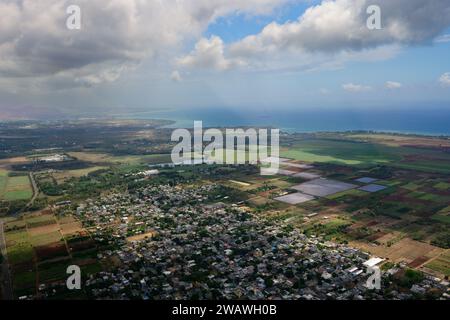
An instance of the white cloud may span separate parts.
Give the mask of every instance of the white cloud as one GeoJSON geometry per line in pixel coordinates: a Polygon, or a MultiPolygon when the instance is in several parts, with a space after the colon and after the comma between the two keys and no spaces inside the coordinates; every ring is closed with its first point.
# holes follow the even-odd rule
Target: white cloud
{"type": "Polygon", "coordinates": [[[74,1],[81,9],[81,30],[74,31],[66,29],[66,8],[74,2],[70,0],[2,0],[0,5],[0,77],[4,82],[7,78],[12,84],[32,80],[36,82],[53,82],[58,78],[67,82],[72,77],[72,84],[92,85],[117,79],[121,72],[137,66],[147,57],[160,57],[181,47],[182,43],[187,40],[197,39],[210,23],[219,18],[236,12],[250,14],[267,14],[275,7],[288,0],[163,0],[106,0],[102,1],[80,0],[74,1]]]}
{"type": "Polygon", "coordinates": [[[446,72],[448,73],[444,73],[439,79],[440,84],[446,87],[450,87],[450,72],[446,72]]]}
{"type": "Polygon", "coordinates": [[[248,36],[229,45],[227,50],[229,58],[245,60],[250,67],[259,69],[294,68],[299,66],[303,68],[314,68],[315,64],[320,68],[324,66],[339,66],[348,61],[368,61],[388,59],[397,53],[403,47],[430,43],[444,30],[450,25],[450,2],[446,0],[432,0],[428,1],[414,0],[380,0],[376,3],[381,7],[382,17],[382,30],[368,30],[366,23],[368,16],[365,9],[373,2],[369,0],[327,0],[309,8],[296,20],[281,24],[274,22],[267,25],[260,33],[248,36]]]}
{"type": "Polygon", "coordinates": [[[213,35],[210,39],[203,38],[197,42],[193,51],[188,55],[178,59],[177,64],[181,66],[194,68],[223,71],[235,66],[242,65],[243,63],[236,59],[226,59],[224,56],[224,44],[221,38],[213,35]]]}
{"type": "Polygon", "coordinates": [[[401,83],[392,81],[388,81],[385,83],[385,87],[388,89],[389,89],[393,90],[402,88],[404,86],[401,83]]]}
{"type": "Polygon", "coordinates": [[[367,86],[359,84],[347,83],[348,84],[343,84],[342,87],[345,91],[350,92],[356,93],[365,92],[372,90],[373,89],[369,86],[367,86]]]}
{"type": "Polygon", "coordinates": [[[382,30],[369,31],[366,26],[368,0],[327,0],[311,7],[295,21],[291,21],[281,24],[274,22],[267,25],[260,33],[246,37],[228,46],[219,37],[201,38],[207,27],[217,19],[234,13],[255,14],[268,14],[276,7],[287,3],[291,0],[109,0],[100,1],[78,0],[74,2],[82,9],[82,30],[70,31],[65,27],[66,7],[75,1],[69,0],[2,0],[0,6],[0,79],[19,89],[21,83],[32,82],[34,87],[41,83],[70,87],[76,85],[90,86],[115,81],[125,72],[136,68],[145,60],[153,57],[173,61],[174,57],[181,56],[177,61],[179,67],[184,67],[223,71],[238,66],[267,70],[310,70],[342,68],[346,61],[387,59],[397,53],[402,46],[430,43],[450,25],[450,4],[448,0],[377,0],[382,10],[382,30]],[[183,56],[180,52],[184,45],[196,41],[196,47],[188,54],[183,56]]]}
{"type": "Polygon", "coordinates": [[[259,34],[249,36],[234,44],[231,50],[235,55],[244,56],[253,56],[257,54],[286,50],[318,52],[338,52],[342,50],[358,50],[391,44],[419,44],[430,41],[450,24],[450,3],[446,0],[431,0],[427,1],[415,0],[380,0],[376,3],[381,7],[382,17],[382,30],[369,30],[366,25],[367,16],[366,9],[373,2],[369,0],[336,0],[334,1],[324,1],[319,5],[311,7],[296,21],[279,24],[274,22],[266,26],[259,34]]]}
{"type": "Polygon", "coordinates": [[[179,71],[176,70],[172,72],[171,76],[171,80],[177,82],[181,82],[183,80],[181,74],[180,75],[179,71]]]}
{"type": "Polygon", "coordinates": [[[438,43],[445,43],[450,42],[450,34],[447,34],[443,35],[435,39],[435,42],[438,43]]]}

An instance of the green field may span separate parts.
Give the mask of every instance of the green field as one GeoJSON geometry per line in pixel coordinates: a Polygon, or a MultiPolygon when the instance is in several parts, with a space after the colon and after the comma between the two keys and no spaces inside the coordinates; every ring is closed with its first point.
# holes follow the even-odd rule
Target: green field
{"type": "Polygon", "coordinates": [[[439,183],[435,185],[434,186],[435,189],[440,190],[444,190],[442,191],[449,190],[450,188],[450,183],[442,182],[439,183]]]}
{"type": "Polygon", "coordinates": [[[382,164],[401,160],[402,149],[398,148],[394,148],[380,145],[345,141],[318,139],[312,139],[297,142],[294,146],[290,146],[287,150],[281,150],[281,156],[294,159],[308,162],[333,163],[351,165],[359,165],[382,164]]]}
{"type": "MultiPolygon", "coordinates": [[[[15,297],[26,295],[34,294],[39,284],[46,284],[65,279],[67,276],[66,271],[68,266],[75,264],[81,266],[83,273],[83,277],[96,273],[102,270],[102,265],[96,262],[97,252],[95,247],[85,250],[77,252],[77,257],[71,258],[65,250],[64,239],[60,231],[55,229],[56,226],[60,227],[55,216],[50,214],[28,214],[10,221],[6,224],[5,233],[7,248],[8,259],[12,272],[13,287],[15,297]],[[64,252],[55,251],[59,246],[64,252]],[[45,226],[49,226],[48,230],[45,226]]],[[[68,218],[61,218],[59,222],[66,222],[70,223],[74,219],[68,218]]]]}
{"type": "Polygon", "coordinates": [[[447,252],[442,254],[441,256],[427,264],[426,263],[426,267],[433,270],[443,274],[446,276],[450,276],[450,253],[448,250],[447,252]]]}
{"type": "Polygon", "coordinates": [[[4,171],[0,171],[0,200],[12,201],[17,200],[27,200],[32,197],[33,193],[30,181],[28,176],[14,176],[12,177],[8,175],[8,172],[3,170],[4,171]]]}
{"type": "Polygon", "coordinates": [[[0,199],[6,187],[8,178],[8,171],[0,169],[0,199]]]}
{"type": "Polygon", "coordinates": [[[367,194],[366,192],[356,189],[352,189],[350,190],[334,194],[326,197],[328,199],[332,200],[340,198],[346,196],[366,196],[367,194]]]}
{"type": "Polygon", "coordinates": [[[41,283],[42,283],[64,279],[68,276],[66,272],[67,268],[70,264],[70,261],[63,261],[65,262],[54,263],[50,263],[40,264],[38,267],[39,279],[41,283]]]}
{"type": "Polygon", "coordinates": [[[30,241],[31,243],[34,247],[48,245],[57,242],[62,241],[62,237],[60,232],[58,231],[54,231],[56,232],[51,232],[35,236],[30,236],[30,241]]]}
{"type": "Polygon", "coordinates": [[[297,141],[291,146],[282,148],[280,152],[280,156],[312,163],[332,163],[344,165],[349,165],[365,167],[373,165],[386,165],[397,168],[408,169],[427,172],[445,173],[450,173],[450,156],[434,150],[417,149],[405,147],[395,147],[373,143],[367,143],[333,139],[306,139],[308,140],[297,141]],[[426,159],[407,160],[406,156],[415,156],[413,155],[424,156],[426,159]]]}
{"type": "Polygon", "coordinates": [[[418,190],[420,187],[421,186],[412,182],[402,186],[402,188],[412,191],[418,190]]]}
{"type": "Polygon", "coordinates": [[[37,216],[27,217],[26,221],[29,227],[33,227],[47,225],[56,223],[56,221],[53,215],[39,215],[37,216]]]}
{"type": "Polygon", "coordinates": [[[437,214],[439,215],[434,215],[432,218],[437,221],[438,221],[450,224],[450,216],[442,215],[437,214]]]}
{"type": "Polygon", "coordinates": [[[447,207],[441,210],[436,214],[432,216],[432,219],[442,222],[450,224],[450,206],[447,206],[447,207]]]}
{"type": "Polygon", "coordinates": [[[28,234],[26,231],[14,231],[12,232],[6,232],[5,236],[7,245],[7,249],[9,262],[13,265],[26,262],[30,262],[33,258],[33,252],[32,245],[29,243],[28,234]]]}

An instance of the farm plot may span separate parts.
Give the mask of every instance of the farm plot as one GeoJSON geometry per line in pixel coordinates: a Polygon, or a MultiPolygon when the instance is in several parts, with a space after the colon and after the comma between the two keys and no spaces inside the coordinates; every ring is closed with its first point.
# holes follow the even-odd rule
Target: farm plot
{"type": "Polygon", "coordinates": [[[298,193],[289,194],[287,195],[275,198],[275,200],[289,204],[294,205],[295,205],[313,200],[315,199],[315,197],[298,192],[298,193]]]}
{"type": "Polygon", "coordinates": [[[299,178],[307,180],[312,180],[316,179],[321,178],[321,175],[313,173],[305,172],[301,172],[296,174],[292,176],[298,178],[299,178]]]}
{"type": "Polygon", "coordinates": [[[82,268],[84,276],[101,271],[103,267],[96,261],[97,251],[95,243],[89,236],[77,220],[69,216],[57,218],[47,210],[27,215],[7,223],[5,235],[7,246],[8,259],[12,271],[14,295],[18,297],[36,293],[36,286],[61,281],[67,277],[66,270],[69,265],[77,264],[82,268]],[[68,246],[64,238],[64,234],[67,239],[68,246]]]}
{"type": "Polygon", "coordinates": [[[9,264],[14,265],[24,263],[31,262],[33,258],[33,248],[29,240],[28,233],[25,231],[10,231],[5,233],[6,242],[8,258],[9,264]]]}
{"type": "Polygon", "coordinates": [[[375,184],[371,184],[364,186],[358,189],[364,191],[371,193],[373,193],[381,191],[386,189],[388,187],[384,186],[375,184]]]}
{"type": "Polygon", "coordinates": [[[8,171],[0,169],[0,196],[2,195],[4,190],[6,187],[8,175],[8,171]]]}
{"type": "Polygon", "coordinates": [[[338,181],[326,179],[318,179],[308,182],[292,187],[294,189],[303,193],[314,196],[320,197],[324,197],[341,192],[353,189],[358,186],[351,184],[338,181]]]}
{"type": "Polygon", "coordinates": [[[445,182],[441,182],[434,185],[434,187],[435,189],[445,191],[450,190],[450,183],[445,182]]]}
{"type": "Polygon", "coordinates": [[[434,259],[425,265],[425,268],[431,269],[431,270],[444,275],[445,276],[450,276],[450,250],[448,250],[438,257],[434,259]]]}
{"type": "Polygon", "coordinates": [[[17,200],[27,200],[32,197],[33,193],[30,181],[28,176],[13,176],[13,177],[6,175],[4,170],[0,174],[0,200],[12,201],[17,200]]]}
{"type": "Polygon", "coordinates": [[[30,235],[30,241],[34,247],[43,246],[55,243],[55,242],[59,242],[63,240],[61,234],[58,229],[58,231],[54,231],[52,232],[35,235],[30,235]]]}
{"type": "Polygon", "coordinates": [[[31,228],[35,228],[50,225],[56,224],[56,221],[53,215],[49,214],[42,214],[44,215],[39,215],[27,217],[26,219],[27,227],[31,229],[31,228]]]}
{"type": "MultiPolygon", "coordinates": [[[[375,255],[385,258],[389,258],[389,260],[395,263],[399,263],[403,262],[409,264],[413,263],[419,259],[424,263],[442,254],[445,250],[434,246],[407,238],[404,238],[390,245],[395,240],[388,241],[388,245],[373,246],[368,244],[356,243],[350,243],[375,255]]],[[[378,243],[384,240],[382,239],[378,239],[378,243]]]]}
{"type": "Polygon", "coordinates": [[[450,206],[447,206],[447,207],[441,210],[435,215],[432,218],[435,220],[440,221],[446,223],[450,223],[450,206]]]}
{"type": "Polygon", "coordinates": [[[376,144],[359,143],[350,141],[341,141],[325,139],[311,139],[297,142],[294,146],[287,148],[281,148],[281,156],[312,163],[332,163],[348,165],[358,165],[365,166],[373,164],[386,164],[402,160],[402,155],[407,153],[408,149],[404,148],[392,147],[376,144]]]}
{"type": "Polygon", "coordinates": [[[360,190],[356,189],[351,189],[346,191],[337,193],[326,197],[328,199],[333,200],[342,198],[357,197],[365,196],[366,194],[366,193],[360,190]]]}
{"type": "Polygon", "coordinates": [[[71,178],[79,178],[85,176],[86,176],[91,173],[97,171],[108,168],[105,166],[93,166],[95,167],[84,168],[86,169],[69,170],[57,172],[52,174],[53,177],[56,181],[59,184],[64,182],[71,178]]]}

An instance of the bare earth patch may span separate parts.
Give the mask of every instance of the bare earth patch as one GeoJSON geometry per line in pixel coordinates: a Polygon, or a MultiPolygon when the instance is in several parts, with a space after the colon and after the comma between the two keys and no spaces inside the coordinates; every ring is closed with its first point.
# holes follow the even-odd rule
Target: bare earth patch
{"type": "Polygon", "coordinates": [[[155,236],[157,233],[155,231],[152,231],[142,234],[130,237],[129,236],[126,240],[129,242],[134,242],[143,240],[147,238],[151,238],[155,236]]]}

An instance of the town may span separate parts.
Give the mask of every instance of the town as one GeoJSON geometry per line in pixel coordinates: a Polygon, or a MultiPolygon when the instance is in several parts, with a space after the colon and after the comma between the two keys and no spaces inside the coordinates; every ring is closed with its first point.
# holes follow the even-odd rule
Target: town
{"type": "MultiPolygon", "coordinates": [[[[91,231],[95,241],[104,243],[112,249],[99,252],[98,259],[105,265],[114,265],[114,269],[89,276],[84,283],[89,297],[97,299],[226,299],[383,299],[388,296],[394,299],[409,299],[413,297],[429,295],[448,299],[448,282],[428,277],[421,279],[406,292],[401,283],[406,279],[396,279],[395,275],[402,271],[400,266],[392,267],[383,273],[383,290],[370,290],[366,285],[366,269],[373,260],[370,255],[354,248],[326,241],[319,236],[308,237],[284,223],[273,224],[252,214],[243,206],[223,202],[227,194],[221,194],[217,185],[210,184],[197,187],[163,186],[142,188],[131,194],[111,194],[95,201],[91,200],[78,207],[76,215],[91,231]]],[[[39,295],[47,298],[67,289],[62,282],[60,286],[41,287],[39,295]]]]}

